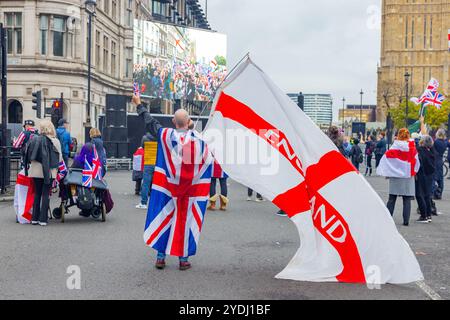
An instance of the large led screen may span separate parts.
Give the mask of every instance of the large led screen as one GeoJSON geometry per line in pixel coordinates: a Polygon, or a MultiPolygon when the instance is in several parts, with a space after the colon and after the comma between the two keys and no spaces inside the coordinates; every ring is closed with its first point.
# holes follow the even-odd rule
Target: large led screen
{"type": "Polygon", "coordinates": [[[226,35],[205,30],[188,28],[166,24],[140,20],[134,20],[134,73],[135,89],[139,89],[141,96],[147,98],[159,99],[173,101],[179,99],[181,100],[211,102],[216,91],[226,75],[227,69],[227,62],[226,58],[227,44],[226,35]]]}

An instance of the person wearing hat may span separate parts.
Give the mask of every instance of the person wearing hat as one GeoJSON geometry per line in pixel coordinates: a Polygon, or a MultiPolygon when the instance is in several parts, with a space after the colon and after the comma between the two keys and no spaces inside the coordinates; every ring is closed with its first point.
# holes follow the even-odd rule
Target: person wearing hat
{"type": "Polygon", "coordinates": [[[70,134],[68,130],[69,122],[65,119],[60,119],[58,123],[58,127],[56,131],[58,139],[59,139],[61,146],[62,153],[63,159],[67,167],[69,167],[68,161],[70,153],[70,145],[72,141],[71,135],[70,134]]]}
{"type": "Polygon", "coordinates": [[[23,126],[23,130],[19,135],[14,141],[13,144],[13,148],[16,149],[20,149],[20,151],[22,158],[22,163],[25,153],[26,146],[33,136],[38,135],[38,131],[35,127],[35,122],[32,120],[26,120],[23,126]]]}

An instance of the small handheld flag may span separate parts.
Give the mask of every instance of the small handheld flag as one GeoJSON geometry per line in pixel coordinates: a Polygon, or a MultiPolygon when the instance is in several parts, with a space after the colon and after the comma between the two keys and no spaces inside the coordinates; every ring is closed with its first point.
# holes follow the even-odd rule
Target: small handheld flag
{"type": "Polygon", "coordinates": [[[134,95],[140,97],[140,95],[139,84],[136,82],[134,82],[133,87],[134,95]]]}

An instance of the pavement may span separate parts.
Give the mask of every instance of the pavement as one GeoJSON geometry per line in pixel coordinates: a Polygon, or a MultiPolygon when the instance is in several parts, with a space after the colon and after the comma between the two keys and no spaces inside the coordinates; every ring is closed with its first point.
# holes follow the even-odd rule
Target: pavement
{"type": "MultiPolygon", "coordinates": [[[[155,252],[144,245],[142,238],[146,212],[134,208],[140,199],[134,195],[130,172],[109,172],[108,177],[116,207],[103,223],[80,217],[75,209],[67,216],[65,225],[53,220],[45,227],[16,224],[12,204],[7,202],[0,203],[0,299],[228,299],[298,299],[305,300],[316,299],[399,300],[450,299],[450,190],[445,192],[444,198],[448,200],[438,202],[438,210],[445,213],[429,225],[411,223],[410,227],[401,226],[401,202],[394,217],[398,227],[416,254],[426,279],[424,284],[387,285],[373,291],[362,285],[327,283],[312,283],[278,280],[273,277],[287,265],[299,246],[299,238],[294,224],[288,219],[274,215],[276,208],[269,202],[259,203],[246,201],[246,188],[230,180],[230,207],[228,212],[209,212],[206,218],[197,256],[192,258],[193,268],[184,272],[178,271],[176,258],[169,258],[167,270],[159,271],[154,268],[155,252]],[[81,290],[69,290],[67,284],[71,278],[73,265],[81,271],[81,290]]],[[[383,199],[387,198],[387,181],[379,177],[367,178],[383,199]]],[[[58,205],[54,198],[52,206],[58,205]]]]}

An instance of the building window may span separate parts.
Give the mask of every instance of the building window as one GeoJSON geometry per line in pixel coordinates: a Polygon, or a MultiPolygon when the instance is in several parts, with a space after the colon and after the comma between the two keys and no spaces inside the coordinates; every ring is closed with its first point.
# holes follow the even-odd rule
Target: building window
{"type": "Polygon", "coordinates": [[[433,17],[431,17],[430,20],[430,48],[433,48],[433,17]]]}
{"type": "Polygon", "coordinates": [[[53,22],[53,54],[54,56],[63,57],[64,55],[65,38],[66,34],[66,25],[65,23],[66,19],[61,17],[54,17],[53,22]]]}
{"type": "Polygon", "coordinates": [[[95,46],[95,64],[98,69],[100,69],[101,61],[101,35],[100,31],[96,31],[95,46]]]}
{"type": "Polygon", "coordinates": [[[407,16],[405,20],[406,20],[405,24],[406,22],[405,33],[405,47],[407,50],[408,46],[408,41],[409,31],[408,18],[407,16]]]}
{"type": "Polygon", "coordinates": [[[130,27],[133,25],[133,13],[132,15],[133,7],[133,1],[131,0],[125,0],[126,4],[126,25],[130,27]]]}
{"type": "Polygon", "coordinates": [[[74,57],[74,49],[75,33],[71,30],[67,31],[67,17],[47,15],[41,15],[39,19],[39,53],[42,55],[47,55],[51,53],[57,57],[74,57]]]}
{"type": "Polygon", "coordinates": [[[131,78],[133,75],[133,48],[131,47],[127,47],[125,57],[126,55],[125,68],[125,74],[126,78],[131,78]]]}
{"type": "Polygon", "coordinates": [[[117,0],[112,0],[111,3],[112,1],[111,8],[111,15],[114,20],[117,18],[117,0]]]}
{"type": "Polygon", "coordinates": [[[108,66],[109,62],[108,56],[109,58],[109,38],[106,36],[104,36],[103,41],[103,70],[105,73],[109,70],[108,66]]]}
{"type": "Polygon", "coordinates": [[[48,32],[49,20],[48,16],[44,15],[41,15],[40,18],[40,54],[45,55],[47,55],[48,51],[48,32]]]}
{"type": "Polygon", "coordinates": [[[111,42],[111,74],[112,76],[116,76],[116,72],[117,68],[116,64],[117,60],[117,55],[116,46],[117,48],[116,42],[112,41],[111,42]]]}
{"type": "Polygon", "coordinates": [[[106,15],[109,15],[110,10],[109,3],[110,5],[110,1],[104,1],[104,11],[106,15]]]}
{"type": "Polygon", "coordinates": [[[5,13],[5,25],[7,36],[8,54],[22,54],[22,13],[13,12],[11,13],[5,13]]]}

